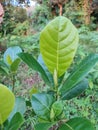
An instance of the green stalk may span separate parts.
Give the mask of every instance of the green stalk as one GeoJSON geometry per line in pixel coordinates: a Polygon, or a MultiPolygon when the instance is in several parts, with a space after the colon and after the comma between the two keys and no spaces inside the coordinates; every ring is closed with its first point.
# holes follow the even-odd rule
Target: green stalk
{"type": "Polygon", "coordinates": [[[14,94],[15,90],[15,76],[16,75],[12,74],[12,91],[14,94]]]}

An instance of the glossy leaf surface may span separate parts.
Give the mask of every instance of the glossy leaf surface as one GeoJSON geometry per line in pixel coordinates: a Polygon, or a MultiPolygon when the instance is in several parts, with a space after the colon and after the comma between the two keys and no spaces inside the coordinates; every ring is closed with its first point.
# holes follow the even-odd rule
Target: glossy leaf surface
{"type": "Polygon", "coordinates": [[[76,118],[71,119],[67,122],[65,123],[67,124],[63,124],[59,129],[60,130],[95,130],[94,125],[88,120],[84,118],[80,118],[78,117],[76,118]]]}
{"type": "Polygon", "coordinates": [[[66,92],[63,92],[61,98],[64,100],[69,100],[75,97],[76,97],[84,91],[88,86],[88,81],[89,80],[85,79],[80,82],[74,87],[70,90],[66,92]]]}
{"type": "Polygon", "coordinates": [[[1,84],[0,85],[0,124],[1,124],[6,120],[13,109],[15,100],[14,94],[5,86],[1,84]]]}
{"type": "Polygon", "coordinates": [[[64,74],[67,69],[70,65],[72,61],[76,51],[78,42],[78,34],[77,30],[71,22],[70,20],[62,16],[59,16],[53,20],[42,30],[40,38],[40,48],[43,59],[45,63],[48,68],[48,69],[53,75],[55,68],[59,77],[64,74]]]}
{"type": "Polygon", "coordinates": [[[18,129],[24,121],[23,117],[22,116],[18,111],[16,114],[15,112],[15,114],[11,120],[8,126],[8,129],[6,130],[18,130],[18,129]]]}
{"type": "Polygon", "coordinates": [[[78,65],[76,67],[70,75],[66,80],[60,90],[61,93],[65,92],[63,93],[65,93],[69,91],[73,88],[82,80],[83,80],[83,79],[95,65],[98,61],[98,54],[91,54],[88,56],[78,65]]]}
{"type": "Polygon", "coordinates": [[[53,97],[51,95],[43,93],[38,93],[40,94],[34,94],[32,95],[32,99],[31,104],[32,102],[32,107],[37,116],[38,116],[43,119],[48,120],[50,119],[50,114],[51,106],[53,102],[53,97]]]}

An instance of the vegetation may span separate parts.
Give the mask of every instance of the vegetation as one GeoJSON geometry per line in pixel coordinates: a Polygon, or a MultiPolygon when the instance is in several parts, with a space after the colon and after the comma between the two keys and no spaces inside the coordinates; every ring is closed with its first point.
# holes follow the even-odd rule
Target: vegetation
{"type": "MultiPolygon", "coordinates": [[[[96,0],[92,1],[86,0],[88,1],[66,0],[57,1],[55,0],[46,1],[37,0],[38,3],[31,14],[28,17],[26,10],[20,7],[14,7],[10,4],[10,0],[8,5],[4,7],[4,13],[3,21],[0,25],[0,92],[0,130],[66,130],[64,129],[73,130],[98,130],[98,63],[98,46],[97,15],[97,8],[98,4],[96,0]],[[15,13],[17,9],[19,13],[15,13]]],[[[22,3],[23,1],[19,1],[22,3]]]]}

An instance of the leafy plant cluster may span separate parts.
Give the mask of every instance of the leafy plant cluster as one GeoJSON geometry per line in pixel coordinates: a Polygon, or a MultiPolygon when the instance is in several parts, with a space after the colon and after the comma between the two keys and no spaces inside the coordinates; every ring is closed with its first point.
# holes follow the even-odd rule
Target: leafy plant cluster
{"type": "Polygon", "coordinates": [[[65,7],[65,11],[63,15],[69,18],[73,23],[79,27],[79,25],[80,27],[82,23],[83,25],[83,18],[84,14],[82,10],[82,7],[79,5],[76,4],[79,2],[77,2],[73,0],[71,1],[67,3],[66,2],[64,9],[65,7]]]}
{"type": "Polygon", "coordinates": [[[43,4],[36,6],[35,10],[32,15],[31,17],[32,19],[32,24],[33,28],[37,31],[41,31],[49,21],[51,18],[51,14],[49,6],[48,7],[46,3],[44,4],[43,2],[43,4]]]}
{"type": "Polygon", "coordinates": [[[10,33],[13,32],[14,28],[18,27],[17,26],[17,23],[22,23],[27,19],[27,15],[26,10],[18,7],[14,7],[10,5],[11,6],[5,6],[4,11],[5,9],[5,14],[3,20],[3,22],[0,26],[0,32],[1,36],[5,36],[10,33]]]}
{"type": "MultiPolygon", "coordinates": [[[[33,125],[34,130],[38,130],[42,129],[47,130],[53,129],[62,130],[68,129],[69,130],[84,130],[88,129],[91,130],[95,130],[94,126],[88,119],[84,117],[88,117],[88,111],[84,110],[87,108],[92,110],[92,106],[87,107],[83,106],[84,105],[80,103],[75,98],[76,102],[74,102],[74,98],[81,94],[88,87],[89,83],[87,78],[85,78],[90,70],[94,67],[98,60],[98,54],[94,53],[95,54],[88,54],[82,61],[77,63],[74,67],[71,72],[68,69],[73,60],[78,44],[78,32],[77,30],[70,21],[70,20],[62,16],[59,16],[52,21],[41,31],[40,38],[40,50],[41,54],[39,55],[38,60],[34,58],[31,54],[27,53],[23,53],[19,47],[12,47],[8,48],[4,54],[4,62],[2,61],[0,62],[1,66],[0,67],[0,71],[9,74],[9,71],[12,76],[12,89],[14,93],[15,78],[14,77],[16,73],[21,59],[32,69],[38,72],[42,78],[45,83],[43,90],[39,90],[39,89],[35,87],[31,90],[30,94],[30,98],[29,100],[18,97],[14,100],[15,98],[11,91],[6,87],[4,85],[0,85],[1,92],[0,96],[5,95],[5,91],[7,92],[6,96],[8,96],[8,102],[3,104],[3,100],[5,103],[5,99],[6,98],[2,97],[2,107],[0,108],[1,120],[0,118],[1,129],[5,129],[8,130],[12,127],[12,130],[17,130],[24,121],[23,116],[26,110],[26,106],[31,108],[33,108],[32,115],[34,118],[31,119],[34,121],[30,121],[33,125]],[[72,107],[74,103],[76,103],[76,107],[78,103],[78,109],[82,108],[83,111],[85,111],[83,117],[77,117],[71,115],[74,113],[70,113],[70,116],[67,115],[68,109],[67,110],[69,104],[72,103],[72,107]],[[11,98],[12,103],[8,104],[11,98]],[[6,111],[6,108],[9,108],[9,111],[6,111]],[[5,111],[4,117],[2,116],[5,111]],[[15,101],[15,106],[13,105],[15,101]],[[11,110],[13,112],[10,114],[11,110]],[[7,122],[4,121],[7,119],[7,122]]],[[[89,101],[87,96],[85,104],[89,101]]],[[[75,109],[73,109],[75,114],[75,109]]],[[[91,121],[94,123],[96,122],[91,121]]]]}
{"type": "Polygon", "coordinates": [[[97,35],[98,37],[98,32],[96,31],[89,31],[91,30],[87,27],[84,26],[79,29],[80,39],[80,44],[83,46],[85,46],[85,49],[88,49],[88,52],[94,52],[98,53],[98,39],[97,35]]]}

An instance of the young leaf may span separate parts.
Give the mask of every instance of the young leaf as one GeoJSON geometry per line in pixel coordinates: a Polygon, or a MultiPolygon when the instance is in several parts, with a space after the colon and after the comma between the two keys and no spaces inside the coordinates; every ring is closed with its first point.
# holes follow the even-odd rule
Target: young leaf
{"type": "Polygon", "coordinates": [[[49,86],[51,84],[44,70],[40,64],[39,65],[38,61],[33,58],[33,56],[27,53],[21,53],[17,55],[31,68],[37,71],[41,74],[42,77],[46,84],[47,83],[49,86]]]}
{"type": "Polygon", "coordinates": [[[58,130],[95,130],[94,125],[88,120],[84,118],[77,117],[77,118],[70,119],[69,121],[64,124],[62,124],[58,130]]]}
{"type": "Polygon", "coordinates": [[[60,115],[61,115],[62,111],[63,113],[64,106],[62,101],[60,100],[58,101],[56,101],[52,104],[50,116],[51,119],[54,119],[60,115]]]}
{"type": "Polygon", "coordinates": [[[83,80],[83,79],[88,73],[95,65],[98,60],[98,54],[91,54],[88,56],[78,65],[76,67],[70,75],[66,80],[60,89],[60,91],[62,94],[67,92],[71,90],[73,88],[82,80],[83,80]]]}
{"type": "Polygon", "coordinates": [[[23,115],[25,113],[26,109],[26,103],[24,98],[18,97],[17,97],[15,101],[15,105],[13,110],[10,115],[8,119],[11,120],[15,114],[16,113],[18,112],[22,114],[23,115]]]}
{"type": "Polygon", "coordinates": [[[33,130],[49,130],[49,128],[50,128],[55,124],[53,123],[40,123],[35,125],[35,129],[33,130]]]}
{"type": "Polygon", "coordinates": [[[50,120],[50,114],[51,106],[54,100],[52,96],[48,94],[43,93],[39,93],[37,94],[33,94],[32,97],[31,104],[32,102],[32,107],[37,116],[41,118],[46,120],[50,120]]]}
{"type": "Polygon", "coordinates": [[[13,109],[15,100],[14,94],[5,86],[1,84],[0,85],[0,124],[4,124],[2,123],[6,120],[13,109]]]}
{"type": "Polygon", "coordinates": [[[18,129],[22,124],[24,121],[23,117],[22,116],[18,111],[16,114],[15,112],[15,114],[12,118],[8,126],[8,129],[6,130],[18,130],[18,129]]]}
{"type": "Polygon", "coordinates": [[[67,69],[70,65],[72,61],[76,51],[78,42],[78,32],[77,30],[71,22],[70,20],[62,16],[59,16],[49,23],[42,31],[40,37],[40,49],[42,56],[43,59],[45,63],[48,68],[48,69],[53,75],[55,68],[57,71],[58,77],[59,77],[64,74],[67,69]]]}
{"type": "Polygon", "coordinates": [[[62,92],[61,98],[64,100],[69,100],[77,96],[83,92],[88,86],[88,81],[89,80],[85,79],[80,82],[70,90],[66,92],[62,92]]]}

